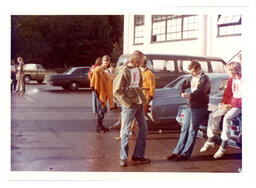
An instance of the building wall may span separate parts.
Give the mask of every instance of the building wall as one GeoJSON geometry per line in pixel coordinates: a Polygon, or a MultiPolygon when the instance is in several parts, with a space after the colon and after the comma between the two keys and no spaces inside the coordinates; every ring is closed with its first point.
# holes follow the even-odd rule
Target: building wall
{"type": "Polygon", "coordinates": [[[199,30],[198,39],[194,40],[163,42],[151,43],[151,28],[152,23],[151,19],[152,15],[145,15],[145,19],[144,30],[145,33],[144,38],[144,44],[140,45],[133,45],[134,35],[134,15],[124,15],[124,47],[123,54],[131,53],[135,50],[140,50],[144,53],[149,53],[172,54],[190,55],[201,56],[213,56],[220,57],[227,61],[240,50],[242,46],[242,36],[217,37],[217,16],[199,15],[199,30]]]}

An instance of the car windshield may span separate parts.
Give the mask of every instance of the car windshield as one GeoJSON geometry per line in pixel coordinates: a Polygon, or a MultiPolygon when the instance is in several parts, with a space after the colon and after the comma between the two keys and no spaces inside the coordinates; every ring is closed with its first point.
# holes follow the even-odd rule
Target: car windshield
{"type": "Polygon", "coordinates": [[[224,90],[223,90],[219,92],[212,96],[214,97],[218,97],[222,98],[224,93],[224,90]]]}
{"type": "Polygon", "coordinates": [[[166,87],[170,88],[174,88],[179,89],[181,84],[182,84],[184,80],[186,77],[187,76],[181,76],[177,78],[165,86],[166,87]]]}
{"type": "Polygon", "coordinates": [[[63,73],[69,75],[71,74],[77,69],[75,68],[70,68],[63,73]]]}

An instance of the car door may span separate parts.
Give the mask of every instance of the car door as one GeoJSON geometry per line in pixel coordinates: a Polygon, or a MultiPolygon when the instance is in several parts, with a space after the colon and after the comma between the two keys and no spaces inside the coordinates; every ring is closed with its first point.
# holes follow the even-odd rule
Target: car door
{"type": "Polygon", "coordinates": [[[39,64],[36,65],[36,71],[37,69],[36,74],[36,80],[44,80],[45,72],[45,70],[43,66],[39,64]]]}
{"type": "Polygon", "coordinates": [[[178,78],[169,84],[168,83],[168,87],[163,88],[156,90],[154,99],[153,100],[151,104],[153,106],[151,107],[152,111],[150,115],[155,122],[162,123],[174,121],[176,117],[178,109],[180,105],[186,104],[187,100],[185,98],[181,97],[179,93],[181,85],[186,78],[187,77],[183,76],[178,78]],[[174,87],[173,83],[175,83],[174,87]]]}
{"type": "Polygon", "coordinates": [[[90,87],[90,82],[88,78],[88,76],[89,68],[81,68],[77,70],[76,75],[77,75],[76,77],[80,87],[90,87]]]}

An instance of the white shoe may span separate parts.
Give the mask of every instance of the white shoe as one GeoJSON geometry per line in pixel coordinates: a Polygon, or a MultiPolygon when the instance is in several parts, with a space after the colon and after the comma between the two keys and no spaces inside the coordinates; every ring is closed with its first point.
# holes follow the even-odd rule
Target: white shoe
{"type": "Polygon", "coordinates": [[[211,148],[213,148],[215,144],[213,143],[215,142],[212,142],[206,141],[204,145],[200,150],[200,152],[204,152],[210,149],[211,148]]]}
{"type": "Polygon", "coordinates": [[[220,147],[216,153],[215,153],[213,157],[216,159],[221,158],[224,154],[226,150],[224,148],[220,147]]]}

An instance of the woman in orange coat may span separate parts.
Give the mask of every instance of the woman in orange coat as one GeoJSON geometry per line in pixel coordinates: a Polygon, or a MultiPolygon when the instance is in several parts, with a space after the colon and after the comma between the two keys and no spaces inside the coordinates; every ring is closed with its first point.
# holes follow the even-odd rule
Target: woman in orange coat
{"type": "Polygon", "coordinates": [[[110,61],[110,59],[108,55],[104,55],[102,59],[102,65],[95,68],[92,74],[90,85],[90,86],[95,93],[96,97],[96,103],[95,108],[96,106],[96,112],[98,116],[98,120],[96,132],[104,132],[109,131],[109,129],[103,126],[104,113],[107,111],[106,105],[107,99],[111,96],[110,92],[109,94],[111,85],[108,83],[110,83],[110,79],[108,75],[106,74],[105,70],[107,67],[110,61]]]}

